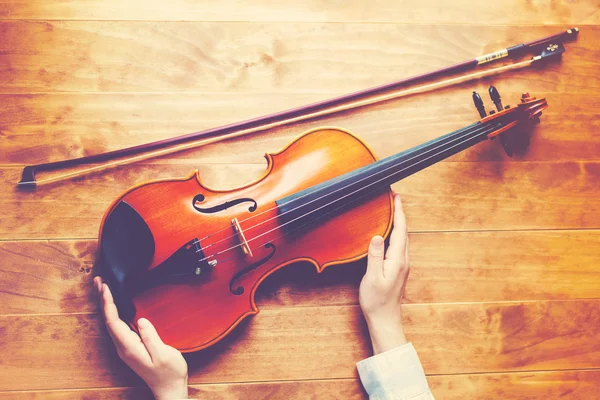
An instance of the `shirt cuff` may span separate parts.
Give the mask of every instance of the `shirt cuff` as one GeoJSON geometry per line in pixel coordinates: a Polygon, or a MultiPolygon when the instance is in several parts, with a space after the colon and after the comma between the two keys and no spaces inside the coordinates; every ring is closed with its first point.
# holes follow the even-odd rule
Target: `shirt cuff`
{"type": "Polygon", "coordinates": [[[388,351],[376,355],[361,361],[356,364],[361,381],[371,400],[385,400],[392,399],[397,400],[410,399],[426,392],[429,390],[424,371],[413,345],[409,343],[388,351]]]}

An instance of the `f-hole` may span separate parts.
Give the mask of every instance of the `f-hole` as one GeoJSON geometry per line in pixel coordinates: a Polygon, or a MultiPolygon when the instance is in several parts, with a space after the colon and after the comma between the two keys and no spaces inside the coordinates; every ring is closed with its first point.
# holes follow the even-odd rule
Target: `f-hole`
{"type": "Polygon", "coordinates": [[[235,295],[241,295],[244,293],[244,289],[241,285],[234,289],[233,287],[236,280],[267,262],[272,258],[276,251],[276,246],[271,243],[267,243],[263,246],[268,249],[273,249],[267,256],[245,268],[234,275],[229,284],[230,292],[235,295]]]}
{"type": "Polygon", "coordinates": [[[208,214],[215,213],[219,212],[241,203],[247,202],[251,202],[252,204],[248,209],[249,212],[254,212],[257,208],[257,203],[254,199],[250,198],[242,198],[224,202],[224,203],[211,207],[204,208],[197,205],[205,200],[205,195],[199,194],[193,197],[192,205],[195,210],[199,212],[208,214]]]}

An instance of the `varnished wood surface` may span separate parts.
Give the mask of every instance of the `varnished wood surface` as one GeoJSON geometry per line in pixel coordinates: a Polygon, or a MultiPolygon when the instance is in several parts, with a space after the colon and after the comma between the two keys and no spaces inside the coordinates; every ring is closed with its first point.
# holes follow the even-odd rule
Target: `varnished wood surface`
{"type": "MultiPolygon", "coordinates": [[[[469,373],[586,369],[595,368],[597,359],[600,355],[599,300],[443,304],[415,304],[405,306],[405,329],[419,353],[424,369],[430,374],[441,375],[469,373]]],[[[313,307],[297,306],[264,310],[214,346],[188,356],[190,367],[190,383],[259,382],[277,380],[335,379],[356,377],[354,362],[370,355],[370,344],[359,306],[313,307]]],[[[2,316],[0,322],[6,341],[2,344],[4,371],[12,380],[2,382],[1,390],[13,389],[22,390],[124,386],[139,380],[118,360],[97,314],[75,314],[2,316]],[[47,378],[43,380],[31,380],[23,371],[47,378]],[[94,374],[77,374],[80,369],[103,372],[94,374]]]]}
{"type": "MultiPolygon", "coordinates": [[[[583,299],[600,297],[600,272],[597,267],[600,262],[600,238],[597,230],[553,231],[472,232],[456,233],[427,233],[410,235],[410,256],[413,267],[411,274],[411,285],[407,287],[406,298],[408,303],[465,302],[555,299],[583,299]],[[470,249],[463,252],[454,249],[470,249]],[[543,253],[534,249],[545,249],[543,253]]],[[[0,283],[0,313],[5,315],[79,313],[96,312],[98,305],[91,290],[96,247],[96,240],[59,240],[43,241],[0,241],[0,252],[3,262],[4,279],[0,283]],[[35,248],[35,257],[30,256],[35,248]]],[[[312,266],[307,264],[281,271],[265,281],[258,291],[257,303],[261,310],[297,306],[338,306],[358,304],[357,288],[364,271],[364,262],[356,263],[329,268],[318,276],[312,266]]]]}
{"type": "MultiPolygon", "coordinates": [[[[590,370],[573,371],[512,373],[430,376],[427,381],[438,397],[453,400],[489,400],[512,397],[529,400],[546,400],[560,397],[581,400],[589,400],[596,395],[600,378],[598,371],[590,370]]],[[[349,399],[360,399],[364,398],[360,385],[354,378],[293,381],[284,381],[273,383],[260,383],[200,384],[190,385],[190,395],[196,398],[213,400],[250,398],[260,393],[261,397],[303,400],[307,398],[324,399],[332,398],[349,399]]],[[[129,388],[58,390],[7,392],[0,392],[0,399],[22,400],[27,399],[42,399],[57,400],[90,398],[104,400],[119,398],[153,399],[148,389],[137,387],[129,388]]]]}
{"type": "Polygon", "coordinates": [[[7,19],[81,19],[92,20],[101,19],[148,20],[254,21],[349,22],[353,21],[407,23],[424,22],[434,24],[445,23],[472,24],[478,21],[487,21],[491,24],[556,24],[560,23],[581,24],[593,24],[599,21],[598,0],[575,2],[566,0],[523,3],[515,0],[499,3],[474,3],[468,0],[455,1],[450,7],[433,0],[429,0],[408,4],[391,0],[378,1],[376,8],[368,1],[360,0],[347,4],[337,1],[322,4],[319,0],[309,0],[299,3],[292,0],[287,0],[274,3],[267,0],[251,2],[223,1],[218,4],[208,1],[193,2],[182,0],[174,0],[168,8],[159,0],[143,1],[137,0],[124,4],[117,0],[98,2],[91,0],[76,0],[41,2],[33,2],[25,0],[2,0],[0,17],[7,19]]]}
{"type": "MultiPolygon", "coordinates": [[[[0,46],[4,80],[0,83],[1,92],[20,93],[65,91],[118,92],[237,92],[268,93],[354,91],[443,67],[512,45],[554,34],[572,27],[568,25],[528,27],[526,39],[521,28],[509,26],[487,26],[387,24],[268,23],[188,22],[58,21],[0,21],[0,31],[6,39],[0,46]]],[[[600,85],[593,63],[598,57],[599,51],[596,45],[600,32],[596,26],[585,27],[580,38],[569,46],[563,65],[545,68],[543,73],[530,73],[528,79],[537,91],[576,88],[578,92],[594,92],[600,85]]]]}
{"type": "MultiPolygon", "coordinates": [[[[268,93],[259,95],[251,93],[102,93],[62,93],[0,94],[0,131],[7,140],[0,158],[0,166],[13,166],[62,160],[92,154],[92,149],[113,150],[211,127],[218,126],[335,96],[342,93],[294,93],[290,94],[268,93]],[[223,112],[230,107],[235,113],[223,112]]],[[[464,90],[448,89],[430,95],[431,101],[423,108],[423,94],[363,109],[359,112],[334,115],[316,122],[307,122],[252,135],[252,147],[247,146],[245,140],[228,140],[228,152],[215,151],[216,145],[164,157],[159,161],[179,162],[191,159],[190,168],[203,168],[197,162],[214,164],[263,163],[264,152],[274,152],[284,147],[302,132],[322,123],[344,127],[364,139],[380,158],[440,136],[440,132],[448,132],[459,128],[475,116],[467,90],[472,89],[484,94],[492,80],[463,85],[464,90]]],[[[596,117],[600,101],[595,93],[569,93],[535,90],[534,95],[547,98],[550,107],[543,113],[544,124],[532,132],[532,145],[525,156],[509,157],[493,142],[484,142],[452,157],[446,161],[501,161],[505,163],[528,161],[595,161],[600,151],[600,121],[596,117]]],[[[514,77],[496,82],[506,104],[515,104],[524,85],[514,77]]],[[[229,187],[233,184],[228,181],[213,183],[229,187]]]]}
{"type": "MultiPolygon", "coordinates": [[[[408,338],[416,345],[436,399],[594,399],[600,390],[599,314],[600,310],[600,144],[598,110],[600,58],[599,1],[510,2],[376,2],[267,1],[247,2],[133,2],[82,0],[53,1],[0,0],[0,393],[0,399],[67,399],[150,398],[147,389],[117,358],[99,318],[91,284],[100,219],[111,201],[130,186],[148,179],[188,176],[196,168],[211,187],[232,188],[258,178],[265,169],[264,152],[276,152],[304,131],[320,125],[344,126],[362,138],[382,158],[477,120],[470,91],[480,91],[489,111],[488,85],[497,85],[505,104],[514,104],[524,90],[549,102],[526,153],[509,159],[496,142],[486,142],[393,186],[403,195],[410,233],[412,271],[406,295],[405,320],[408,338]],[[322,119],[270,131],[38,189],[31,193],[16,191],[14,186],[24,165],[92,154],[186,133],[309,103],[449,65],[484,53],[558,32],[579,25],[581,36],[568,44],[562,61],[539,68],[525,69],[322,119]]],[[[368,338],[359,309],[357,291],[366,264],[357,262],[316,273],[313,266],[302,264],[279,271],[264,282],[255,300],[261,311],[215,347],[189,356],[191,393],[198,398],[365,399],[353,363],[370,354],[368,338]]]]}
{"type": "MultiPolygon", "coordinates": [[[[566,162],[524,162],[512,164],[499,162],[472,162],[440,163],[393,186],[403,196],[411,231],[466,231],[479,230],[484,224],[485,230],[596,229],[600,220],[600,197],[596,196],[600,179],[600,163],[596,161],[566,162]]],[[[41,188],[34,194],[26,194],[12,186],[20,177],[21,169],[14,167],[0,168],[0,179],[9,188],[0,194],[0,199],[4,205],[0,239],[65,239],[97,237],[99,224],[105,211],[112,201],[131,185],[151,179],[188,176],[195,166],[199,169],[202,180],[212,187],[231,187],[231,182],[246,183],[259,178],[265,169],[265,165],[243,164],[229,164],[225,167],[212,164],[202,164],[180,160],[173,163],[160,162],[156,164],[125,166],[117,173],[98,174],[84,179],[76,179],[72,185],[51,184],[41,188]]]]}

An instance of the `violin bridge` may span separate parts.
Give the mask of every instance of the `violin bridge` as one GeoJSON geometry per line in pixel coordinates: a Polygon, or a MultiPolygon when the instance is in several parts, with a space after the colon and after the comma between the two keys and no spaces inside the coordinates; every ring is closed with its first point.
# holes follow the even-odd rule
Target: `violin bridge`
{"type": "Polygon", "coordinates": [[[241,243],[241,247],[244,254],[253,257],[253,254],[247,241],[245,237],[242,229],[237,218],[233,218],[231,221],[232,226],[238,237],[241,243]]]}

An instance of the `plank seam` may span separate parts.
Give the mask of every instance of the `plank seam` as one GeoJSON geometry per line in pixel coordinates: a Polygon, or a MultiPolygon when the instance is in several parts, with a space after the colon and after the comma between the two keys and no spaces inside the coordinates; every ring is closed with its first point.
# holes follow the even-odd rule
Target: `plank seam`
{"type": "MultiPolygon", "coordinates": [[[[275,383],[317,382],[358,381],[357,377],[338,377],[340,378],[309,379],[311,378],[292,380],[272,380],[240,381],[208,382],[188,383],[188,387],[218,386],[219,385],[251,385],[275,383]]],[[[435,374],[426,374],[427,377],[462,376],[470,376],[475,375],[479,376],[491,375],[525,374],[532,373],[549,373],[572,372],[593,372],[600,371],[600,368],[583,368],[579,369],[563,369],[541,370],[519,370],[501,371],[483,372],[461,373],[435,374]]],[[[96,390],[100,390],[143,389],[150,389],[146,386],[109,386],[105,387],[91,387],[55,389],[7,390],[0,391],[0,394],[17,393],[53,392],[89,391],[96,390]]]]}
{"type": "MultiPolygon", "coordinates": [[[[483,301],[478,301],[426,303],[403,303],[404,306],[414,307],[435,306],[475,305],[501,305],[512,304],[516,305],[520,304],[549,303],[558,303],[593,302],[599,302],[600,298],[576,298],[572,299],[545,299],[513,300],[483,301]]],[[[283,309],[288,310],[318,308],[318,309],[329,308],[360,308],[359,304],[333,305],[296,305],[273,307],[259,307],[262,313],[263,311],[276,312],[283,309]]],[[[44,317],[59,316],[64,317],[82,315],[92,316],[97,315],[101,316],[101,312],[88,312],[54,313],[11,314],[0,314],[0,318],[44,317]]]]}
{"type": "MultiPolygon", "coordinates": [[[[269,19],[261,20],[257,19],[253,20],[231,20],[173,19],[169,20],[151,19],[76,19],[54,18],[10,18],[10,14],[8,18],[0,18],[0,22],[30,22],[35,23],[43,21],[56,22],[82,22],[87,23],[91,22],[140,23],[189,23],[242,24],[263,24],[267,23],[278,24],[301,24],[305,25],[344,24],[369,25],[392,25],[396,26],[401,25],[412,27],[417,26],[445,26],[454,27],[458,26],[477,27],[494,27],[509,28],[514,27],[518,28],[523,27],[571,27],[575,26],[580,27],[599,27],[600,24],[571,22],[573,23],[554,22],[541,24],[537,23],[489,23],[484,25],[480,23],[448,22],[437,22],[433,21],[421,22],[374,20],[369,21],[359,20],[316,20],[312,21],[300,20],[281,20],[269,19]]],[[[581,18],[586,19],[593,17],[597,12],[595,12],[581,18]]]]}
{"type": "MultiPolygon", "coordinates": [[[[542,228],[520,229],[493,229],[471,230],[440,230],[418,231],[408,231],[409,234],[414,235],[418,235],[456,233],[506,233],[510,232],[521,233],[536,232],[534,233],[555,232],[566,233],[571,232],[576,233],[581,232],[600,233],[600,225],[599,227],[587,228],[542,228]]],[[[0,238],[0,243],[21,242],[46,241],[94,241],[99,239],[96,237],[48,237],[44,238],[0,238]]]]}

